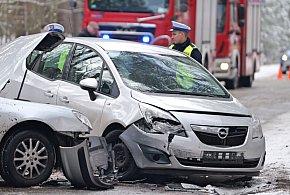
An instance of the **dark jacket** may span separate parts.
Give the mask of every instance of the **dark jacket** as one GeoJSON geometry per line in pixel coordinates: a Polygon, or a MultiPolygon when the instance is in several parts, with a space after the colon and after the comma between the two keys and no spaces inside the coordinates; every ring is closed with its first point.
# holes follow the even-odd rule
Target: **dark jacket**
{"type": "Polygon", "coordinates": [[[184,43],[180,44],[174,44],[174,45],[172,49],[173,49],[183,52],[187,46],[191,45],[194,48],[192,52],[191,53],[191,57],[197,61],[201,64],[202,64],[202,56],[198,48],[192,43],[191,42],[189,38],[187,38],[187,39],[184,43]]]}
{"type": "Polygon", "coordinates": [[[96,37],[98,36],[91,35],[87,29],[88,28],[84,28],[78,35],[80,37],[96,37]]]}

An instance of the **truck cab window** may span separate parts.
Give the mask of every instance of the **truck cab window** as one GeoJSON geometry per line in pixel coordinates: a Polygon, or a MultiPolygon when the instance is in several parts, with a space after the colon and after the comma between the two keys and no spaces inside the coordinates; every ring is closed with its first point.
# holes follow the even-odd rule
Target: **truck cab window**
{"type": "Polygon", "coordinates": [[[157,14],[166,13],[168,10],[169,4],[169,0],[121,0],[123,1],[117,0],[112,0],[108,1],[100,0],[92,0],[88,2],[89,8],[92,11],[116,12],[120,12],[120,11],[124,12],[145,13],[159,13],[157,14]]]}
{"type": "Polygon", "coordinates": [[[224,31],[224,30],[226,22],[226,0],[218,0],[217,9],[217,18],[216,29],[217,33],[225,32],[224,31]]]}
{"type": "Polygon", "coordinates": [[[237,21],[236,12],[234,3],[231,3],[230,6],[230,25],[233,26],[237,21]]]}

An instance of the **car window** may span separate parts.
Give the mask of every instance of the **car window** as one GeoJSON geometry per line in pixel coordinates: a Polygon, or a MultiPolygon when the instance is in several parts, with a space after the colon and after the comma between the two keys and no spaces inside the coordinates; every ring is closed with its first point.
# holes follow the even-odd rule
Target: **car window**
{"type": "Polygon", "coordinates": [[[212,77],[204,68],[189,57],[185,57],[165,55],[147,53],[110,51],[109,55],[116,67],[125,85],[134,90],[156,93],[178,94],[220,97],[229,97],[229,94],[222,88],[221,84],[212,77]]]}
{"type": "Polygon", "coordinates": [[[67,80],[77,84],[83,79],[88,78],[98,78],[100,75],[103,64],[103,61],[101,57],[93,50],[89,48],[84,46],[78,45],[75,50],[73,55],[72,60],[69,71],[68,79],[67,80]]]}
{"type": "Polygon", "coordinates": [[[31,53],[27,59],[27,68],[33,71],[42,75],[43,76],[52,80],[58,79],[62,77],[62,75],[64,68],[69,52],[73,45],[69,44],[61,44],[50,52],[46,52],[35,50],[31,53]]]}
{"type": "Polygon", "coordinates": [[[119,93],[116,83],[111,73],[107,67],[108,66],[104,66],[104,68],[102,72],[101,82],[100,92],[106,94],[108,94],[112,96],[117,97],[119,93]]]}
{"type": "Polygon", "coordinates": [[[99,90],[102,93],[115,96],[117,91],[115,90],[116,86],[116,84],[111,73],[107,67],[103,60],[97,52],[90,48],[82,45],[77,45],[73,55],[71,63],[67,80],[76,84],[79,84],[80,81],[86,78],[95,78],[99,81],[100,85],[99,90]]]}

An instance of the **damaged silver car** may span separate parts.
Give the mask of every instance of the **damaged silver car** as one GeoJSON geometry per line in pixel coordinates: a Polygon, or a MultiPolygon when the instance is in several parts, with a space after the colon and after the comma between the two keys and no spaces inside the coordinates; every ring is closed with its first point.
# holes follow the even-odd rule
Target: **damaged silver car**
{"type": "MultiPolygon", "coordinates": [[[[66,165],[65,161],[67,154],[71,154],[71,151],[77,151],[75,147],[81,148],[84,151],[89,151],[93,142],[104,139],[99,137],[85,138],[92,128],[88,119],[82,114],[75,110],[63,107],[51,105],[26,102],[17,100],[12,100],[4,98],[0,98],[0,176],[10,185],[18,187],[24,187],[38,185],[48,179],[51,174],[53,169],[58,163],[63,164],[65,174],[74,186],[76,180],[80,180],[81,177],[71,176],[68,172],[77,171],[66,165]],[[59,157],[59,147],[61,147],[61,154],[59,157]]],[[[104,151],[94,149],[86,154],[86,156],[79,154],[74,162],[75,168],[77,164],[86,162],[89,166],[78,171],[80,175],[95,171],[106,171],[107,173],[100,174],[96,177],[92,177],[93,173],[87,174],[93,178],[86,180],[94,183],[91,185],[87,184],[81,187],[91,187],[105,189],[111,188],[114,174],[112,175],[110,171],[113,166],[109,167],[110,157],[110,152],[106,150],[104,151]],[[93,167],[89,159],[93,157],[101,162],[93,167]],[[81,162],[78,158],[83,158],[81,162]],[[104,154],[99,155],[100,151],[104,154]]],[[[103,142],[102,146],[106,149],[107,145],[103,142]]]]}
{"type": "Polygon", "coordinates": [[[146,173],[210,177],[218,176],[231,178],[240,177],[251,177],[259,174],[263,167],[265,158],[265,140],[259,120],[254,116],[217,81],[206,69],[191,58],[182,53],[167,48],[117,40],[108,40],[93,38],[63,38],[59,33],[43,33],[19,38],[0,50],[1,73],[0,82],[0,96],[36,102],[55,104],[74,108],[87,115],[93,127],[92,135],[105,136],[107,142],[112,144],[115,154],[116,165],[118,168],[120,179],[128,179],[138,175],[137,170],[146,173]]]}

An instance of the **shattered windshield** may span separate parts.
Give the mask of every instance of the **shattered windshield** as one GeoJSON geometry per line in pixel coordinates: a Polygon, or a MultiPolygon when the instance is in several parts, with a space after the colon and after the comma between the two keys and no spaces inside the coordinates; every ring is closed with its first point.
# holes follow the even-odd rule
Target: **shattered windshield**
{"type": "Polygon", "coordinates": [[[176,94],[193,95],[203,96],[222,97],[229,97],[229,95],[213,77],[198,64],[189,57],[185,57],[165,55],[122,51],[110,51],[109,55],[116,67],[125,85],[132,89],[145,92],[156,93],[176,94]]]}
{"type": "Polygon", "coordinates": [[[119,12],[125,12],[144,13],[153,13],[162,14],[167,12],[169,5],[169,0],[104,0],[88,0],[89,9],[92,11],[98,11],[119,12]]]}

